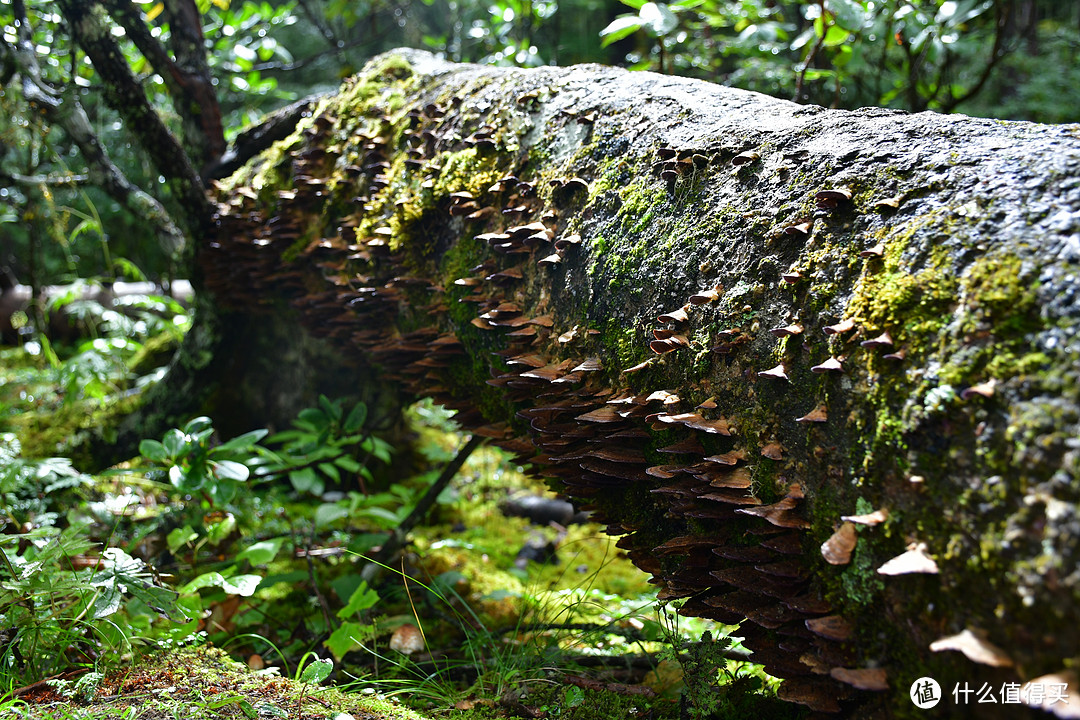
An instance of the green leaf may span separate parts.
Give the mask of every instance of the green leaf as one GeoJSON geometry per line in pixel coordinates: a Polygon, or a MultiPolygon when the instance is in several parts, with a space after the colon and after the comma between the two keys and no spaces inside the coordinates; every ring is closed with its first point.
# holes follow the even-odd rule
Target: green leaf
{"type": "Polygon", "coordinates": [[[255,591],[262,579],[259,575],[247,574],[223,579],[221,586],[226,592],[246,597],[251,596],[255,591]]]}
{"type": "Polygon", "coordinates": [[[163,446],[168,456],[174,459],[182,456],[188,450],[186,437],[181,431],[174,428],[167,431],[163,439],[163,446]]]}
{"type": "Polygon", "coordinates": [[[235,556],[237,562],[246,559],[253,565],[264,565],[274,560],[278,554],[282,545],[287,538],[281,537],[262,541],[254,544],[246,548],[235,556]]]}
{"type": "Polygon", "coordinates": [[[336,483],[341,483],[340,475],[337,467],[330,463],[320,463],[317,465],[317,469],[332,479],[336,483]]]}
{"type": "Polygon", "coordinates": [[[206,587],[219,587],[228,593],[247,597],[254,593],[262,579],[259,575],[249,574],[225,578],[220,572],[209,572],[198,576],[180,589],[180,593],[187,594],[206,587]]]}
{"type": "Polygon", "coordinates": [[[343,425],[344,432],[351,433],[360,429],[366,421],[367,415],[367,408],[365,403],[361,402],[355,405],[347,417],[343,425]]]}
{"type": "Polygon", "coordinates": [[[318,430],[326,428],[329,424],[330,420],[324,413],[318,409],[312,408],[308,408],[301,411],[297,416],[297,420],[308,424],[318,430]]]}
{"type": "Polygon", "coordinates": [[[641,29],[644,24],[640,17],[633,15],[623,15],[618,17],[606,26],[600,33],[602,40],[601,47],[606,47],[613,43],[626,37],[641,29]]]}
{"type": "Polygon", "coordinates": [[[334,464],[348,472],[355,473],[359,472],[362,467],[355,459],[347,455],[341,455],[333,460],[334,464]]]}
{"type": "Polygon", "coordinates": [[[200,484],[199,482],[190,482],[188,473],[185,473],[183,468],[178,465],[174,465],[169,468],[168,475],[171,484],[178,489],[183,490],[197,490],[200,484]]]}
{"type": "Polygon", "coordinates": [[[185,526],[180,528],[176,528],[169,532],[166,539],[169,551],[175,554],[178,550],[199,536],[190,526],[185,526]]]}
{"type": "Polygon", "coordinates": [[[182,594],[189,594],[206,587],[221,587],[224,579],[220,573],[211,571],[213,572],[204,573],[198,576],[180,588],[179,592],[182,594]]]}
{"type": "Polygon", "coordinates": [[[850,31],[856,31],[862,28],[869,14],[865,2],[858,0],[828,0],[827,9],[831,11],[837,24],[850,31]]]}
{"type": "Polygon", "coordinates": [[[346,606],[337,611],[337,616],[343,619],[373,607],[380,599],[378,594],[373,590],[368,587],[366,582],[361,581],[351,596],[346,606]]]}
{"type": "Polygon", "coordinates": [[[314,468],[308,467],[300,470],[296,470],[289,473],[290,480],[295,490],[302,493],[309,492],[317,495],[322,493],[324,485],[317,476],[314,468]]]}
{"type": "Polygon", "coordinates": [[[208,540],[213,544],[216,545],[226,539],[236,527],[236,518],[230,513],[226,513],[222,519],[211,523],[206,528],[208,540]]]}
{"type": "Polygon", "coordinates": [[[333,669],[333,660],[318,658],[305,668],[300,678],[300,682],[307,684],[316,684],[320,683],[328,677],[333,669]]]}
{"type": "Polygon", "coordinates": [[[98,619],[112,615],[119,610],[123,593],[113,580],[109,586],[105,587],[95,600],[92,607],[92,619],[98,619]]]}
{"type": "Polygon", "coordinates": [[[219,461],[211,461],[210,465],[217,478],[223,480],[230,480],[238,482],[242,482],[248,479],[250,472],[246,465],[238,462],[225,460],[219,461]]]}
{"type": "Polygon", "coordinates": [[[258,429],[243,434],[233,438],[214,449],[214,452],[219,453],[232,452],[242,450],[247,450],[251,448],[268,434],[269,431],[265,429],[258,429]]]}
{"type": "Polygon", "coordinates": [[[163,463],[167,460],[168,454],[164,445],[156,440],[144,439],[139,443],[139,452],[145,458],[154,462],[163,463]]]}
{"type": "Polygon", "coordinates": [[[335,421],[340,420],[342,415],[340,400],[331,401],[324,395],[320,395],[319,400],[319,405],[328,417],[335,421]]]}
{"type": "Polygon", "coordinates": [[[828,29],[823,40],[823,45],[827,47],[832,47],[843,44],[851,35],[849,31],[837,25],[831,25],[828,29]]]}
{"type": "Polygon", "coordinates": [[[349,515],[348,510],[334,503],[325,503],[318,506],[315,513],[314,523],[317,529],[322,528],[340,519],[349,515]]]}
{"type": "Polygon", "coordinates": [[[357,641],[370,635],[370,627],[359,623],[351,622],[343,622],[323,644],[339,662],[350,651],[360,646],[357,641]]]}

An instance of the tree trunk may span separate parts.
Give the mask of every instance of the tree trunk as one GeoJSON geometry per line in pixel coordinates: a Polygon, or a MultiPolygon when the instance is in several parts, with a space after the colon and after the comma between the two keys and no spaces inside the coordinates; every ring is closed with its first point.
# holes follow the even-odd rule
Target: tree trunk
{"type": "MultiPolygon", "coordinates": [[[[816,709],[857,715],[911,713],[909,687],[923,675],[937,679],[948,706],[955,682],[995,687],[1058,672],[1080,656],[1079,394],[1080,129],[879,110],[829,111],[699,82],[591,66],[521,70],[446,64],[420,52],[403,51],[379,57],[281,143],[221,186],[219,236],[198,258],[216,303],[244,312],[287,299],[310,331],[324,337],[344,357],[364,360],[410,392],[456,407],[466,428],[493,438],[573,497],[585,500],[630,556],[685,613],[733,623],[769,673],[786,678],[781,695],[816,709]],[[935,644],[968,628],[976,639],[935,644]]],[[[980,717],[1015,709],[980,704],[980,717]]]]}

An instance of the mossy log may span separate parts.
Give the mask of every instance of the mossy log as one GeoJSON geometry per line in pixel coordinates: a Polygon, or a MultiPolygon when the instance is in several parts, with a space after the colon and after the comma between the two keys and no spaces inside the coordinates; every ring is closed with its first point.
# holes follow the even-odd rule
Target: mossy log
{"type": "Polygon", "coordinates": [[[1054,673],[1065,678],[1080,659],[1080,440],[1080,291],[1080,129],[881,110],[831,111],[689,80],[594,66],[524,70],[446,64],[418,51],[381,55],[283,141],[218,187],[219,234],[198,258],[216,303],[254,313],[274,298],[291,301],[307,327],[345,354],[381,367],[383,377],[455,409],[469,430],[489,437],[591,509],[633,560],[684,613],[734,623],[767,672],[786,679],[781,696],[820,711],[866,716],[915,714],[908,688],[921,675],[938,679],[947,697],[955,682],[1000,686],[1054,673]]]}

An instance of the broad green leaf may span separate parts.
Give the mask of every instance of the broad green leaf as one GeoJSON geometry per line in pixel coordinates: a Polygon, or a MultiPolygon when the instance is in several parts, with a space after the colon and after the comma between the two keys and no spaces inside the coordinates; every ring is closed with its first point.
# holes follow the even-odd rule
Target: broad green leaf
{"type": "Polygon", "coordinates": [[[840,45],[846,41],[851,35],[849,31],[837,25],[831,25],[828,29],[823,40],[823,46],[830,47],[840,45]]]}
{"type": "Polygon", "coordinates": [[[337,612],[338,617],[343,619],[373,607],[380,599],[378,594],[373,590],[368,587],[366,582],[362,581],[352,594],[347,605],[337,612]]]}
{"type": "Polygon", "coordinates": [[[214,473],[220,480],[230,480],[238,482],[242,482],[248,479],[250,472],[246,465],[238,462],[226,460],[223,460],[210,463],[214,473]]]}
{"type": "Polygon", "coordinates": [[[170,458],[177,458],[183,455],[187,449],[187,444],[185,436],[180,430],[174,429],[169,429],[166,433],[163,439],[163,447],[170,458]]]}
{"type": "Polygon", "coordinates": [[[150,439],[143,439],[139,445],[139,452],[145,458],[154,462],[164,463],[168,456],[165,446],[160,442],[150,439]]]}
{"type": "Polygon", "coordinates": [[[119,610],[123,594],[121,590],[113,580],[108,586],[104,587],[93,603],[92,610],[92,619],[98,619],[107,617],[115,613],[119,610]]]}
{"type": "Polygon", "coordinates": [[[174,554],[181,548],[198,537],[198,533],[188,526],[176,528],[169,532],[166,539],[169,550],[174,554]]]}
{"type": "Polygon", "coordinates": [[[206,587],[220,587],[227,593],[245,596],[252,595],[261,581],[261,576],[249,574],[225,578],[220,572],[209,572],[198,576],[180,589],[181,594],[187,594],[206,587]]]}
{"type": "Polygon", "coordinates": [[[308,408],[301,411],[298,415],[297,420],[308,423],[315,428],[322,429],[328,426],[330,421],[326,414],[320,410],[315,408],[308,408]]]}
{"type": "Polygon", "coordinates": [[[183,428],[183,432],[189,435],[196,435],[204,433],[208,430],[212,432],[212,422],[210,418],[205,416],[199,416],[189,421],[183,428]]]}
{"type": "Polygon", "coordinates": [[[218,453],[231,452],[241,450],[246,450],[252,447],[267,435],[269,431],[265,429],[258,429],[243,434],[233,438],[214,449],[214,452],[218,453]]]}
{"type": "Polygon", "coordinates": [[[251,574],[247,574],[223,579],[221,586],[226,592],[246,597],[252,595],[262,580],[260,576],[251,574]]]}
{"type": "Polygon", "coordinates": [[[324,659],[318,658],[305,668],[300,678],[300,682],[307,684],[316,684],[320,683],[328,677],[333,669],[333,661],[329,659],[324,659]]]}
{"type": "Polygon", "coordinates": [[[218,544],[224,540],[236,527],[236,518],[230,513],[226,513],[222,519],[209,523],[206,529],[208,540],[213,544],[218,544]]]}
{"type": "Polygon", "coordinates": [[[336,483],[340,483],[341,481],[340,475],[337,467],[330,463],[320,463],[317,465],[317,469],[329,477],[336,483]]]}
{"type": "Polygon", "coordinates": [[[314,468],[308,467],[300,470],[296,470],[289,473],[289,477],[294,489],[300,492],[310,492],[314,494],[321,494],[324,486],[317,476],[314,468]]]}
{"type": "Polygon", "coordinates": [[[343,622],[323,644],[339,662],[350,651],[359,647],[358,639],[365,637],[364,631],[368,626],[353,622],[343,622]]]}
{"type": "Polygon", "coordinates": [[[633,15],[623,15],[618,17],[606,26],[600,33],[602,40],[601,47],[605,47],[626,37],[641,29],[644,24],[640,17],[633,15]]]}
{"type": "Polygon", "coordinates": [[[221,587],[224,579],[220,573],[212,571],[213,572],[204,573],[198,576],[179,589],[180,594],[189,594],[206,587],[221,587]]]}
{"type": "Polygon", "coordinates": [[[188,476],[179,465],[173,465],[168,472],[170,483],[177,488],[183,490],[193,490],[198,489],[198,483],[191,484],[188,480],[188,476]]]}
{"type": "Polygon", "coordinates": [[[324,395],[320,395],[319,400],[319,405],[328,417],[335,421],[340,420],[342,413],[340,401],[331,401],[324,395]]]}
{"type": "Polygon", "coordinates": [[[138,599],[151,609],[174,621],[186,620],[189,616],[177,604],[179,594],[172,589],[155,585],[148,581],[128,585],[128,593],[133,597],[138,599]]]}
{"type": "Polygon", "coordinates": [[[346,455],[342,455],[336,458],[332,461],[339,467],[349,472],[355,473],[359,472],[362,466],[353,457],[346,455]]]}
{"type": "Polygon", "coordinates": [[[360,402],[355,405],[347,417],[343,425],[344,432],[351,433],[360,429],[366,421],[367,415],[367,408],[365,403],[360,402]]]}
{"type": "Polygon", "coordinates": [[[287,538],[281,537],[262,541],[254,544],[246,548],[235,556],[237,562],[246,559],[253,565],[264,565],[273,561],[279,552],[282,545],[287,538]]]}
{"type": "Polygon", "coordinates": [[[318,506],[315,513],[314,523],[316,528],[322,528],[336,521],[349,515],[348,510],[334,503],[325,503],[318,506]]]}
{"type": "Polygon", "coordinates": [[[867,19],[868,11],[865,2],[858,0],[828,0],[827,9],[831,11],[837,24],[850,31],[856,31],[862,28],[867,19]]]}

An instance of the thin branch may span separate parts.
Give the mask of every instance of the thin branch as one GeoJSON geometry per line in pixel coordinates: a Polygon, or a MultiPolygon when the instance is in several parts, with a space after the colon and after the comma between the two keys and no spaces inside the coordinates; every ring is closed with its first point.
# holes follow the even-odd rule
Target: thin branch
{"type": "Polygon", "coordinates": [[[428,489],[409,515],[399,524],[379,550],[371,555],[371,560],[361,573],[361,577],[370,582],[376,576],[383,565],[387,564],[404,545],[408,533],[425,518],[438,497],[472,453],[486,439],[478,435],[473,435],[461,448],[453,459],[442,471],[440,475],[428,489]]]}
{"type": "Polygon", "coordinates": [[[110,159],[93,130],[85,111],[76,98],[74,85],[62,92],[56,90],[43,80],[23,3],[17,0],[15,4],[17,22],[19,27],[19,40],[15,46],[0,39],[0,52],[17,66],[23,94],[30,107],[43,115],[48,122],[63,128],[80,151],[88,167],[88,181],[101,188],[154,230],[163,248],[170,253],[180,250],[184,243],[184,236],[163,206],[155,199],[130,182],[123,173],[110,159]]]}
{"type": "Polygon", "coordinates": [[[197,9],[194,13],[196,28],[189,27],[190,15],[184,7],[168,11],[172,3],[166,5],[170,31],[170,45],[178,57],[175,61],[162,42],[152,34],[138,7],[127,0],[102,0],[104,7],[163,80],[176,112],[182,121],[184,141],[190,157],[198,159],[200,165],[221,156],[225,149],[225,145],[220,112],[210,79],[197,9]]]}
{"type": "Polygon", "coordinates": [[[975,84],[966,92],[958,96],[954,96],[942,103],[942,111],[946,113],[952,112],[957,106],[978,94],[989,79],[998,62],[1007,55],[1004,46],[1007,25],[1011,7],[999,5],[997,7],[997,14],[994,43],[989,60],[975,84]]]}

